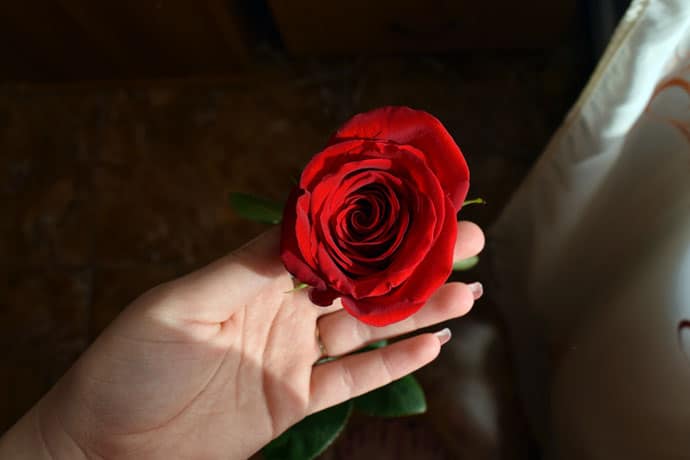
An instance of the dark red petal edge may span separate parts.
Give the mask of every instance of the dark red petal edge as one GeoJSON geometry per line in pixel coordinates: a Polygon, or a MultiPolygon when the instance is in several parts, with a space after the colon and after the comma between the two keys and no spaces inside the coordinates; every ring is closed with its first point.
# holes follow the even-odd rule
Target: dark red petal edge
{"type": "Polygon", "coordinates": [[[321,290],[326,290],[326,284],[303,259],[296,236],[296,206],[297,200],[302,193],[296,187],[290,194],[284,209],[281,231],[280,257],[287,270],[296,278],[300,281],[321,290]]]}
{"type": "MultiPolygon", "coordinates": [[[[365,323],[376,326],[383,326],[403,320],[412,315],[422,307],[428,299],[447,279],[452,271],[454,246],[457,236],[457,224],[454,213],[446,212],[443,229],[438,239],[432,247],[427,256],[418,266],[405,283],[387,295],[357,300],[350,297],[342,297],[343,307],[353,316],[365,323]]],[[[450,210],[451,203],[449,199],[446,203],[450,210]]]]}

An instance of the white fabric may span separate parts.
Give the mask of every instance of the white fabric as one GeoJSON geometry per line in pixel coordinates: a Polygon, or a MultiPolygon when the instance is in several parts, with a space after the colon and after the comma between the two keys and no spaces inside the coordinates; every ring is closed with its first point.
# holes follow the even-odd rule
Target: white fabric
{"type": "Polygon", "coordinates": [[[690,322],[690,0],[635,0],[629,8],[586,89],[489,234],[501,298],[499,302],[507,320],[515,349],[523,397],[532,428],[554,459],[690,459],[690,353],[685,320],[690,322]]]}

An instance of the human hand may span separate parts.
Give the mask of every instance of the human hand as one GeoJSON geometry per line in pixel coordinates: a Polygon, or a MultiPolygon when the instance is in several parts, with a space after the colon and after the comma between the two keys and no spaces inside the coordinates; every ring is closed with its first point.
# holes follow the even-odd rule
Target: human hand
{"type": "MultiPolygon", "coordinates": [[[[279,261],[279,232],[273,229],[232,254],[178,280],[156,287],[136,300],[110,325],[60,381],[29,414],[45,450],[54,458],[134,458],[153,459],[190,458],[199,459],[246,458],[303,417],[384,385],[418,369],[435,358],[448,335],[420,334],[372,352],[343,356],[371,342],[392,337],[465,314],[481,294],[481,286],[450,282],[439,289],[424,308],[405,321],[377,329],[355,320],[337,305],[326,309],[311,304],[305,291],[293,291],[293,279],[279,261]],[[322,354],[316,335],[317,324],[323,345],[330,356],[344,357],[314,366],[322,354]]],[[[461,221],[455,251],[456,260],[476,255],[483,248],[484,236],[477,225],[461,221]]]]}

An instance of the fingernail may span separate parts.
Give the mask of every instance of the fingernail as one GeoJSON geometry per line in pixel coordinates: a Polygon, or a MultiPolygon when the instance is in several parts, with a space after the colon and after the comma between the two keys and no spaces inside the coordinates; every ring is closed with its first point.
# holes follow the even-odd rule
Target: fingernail
{"type": "Polygon", "coordinates": [[[438,339],[441,345],[443,345],[448,342],[451,338],[452,334],[449,328],[445,328],[433,334],[438,338],[438,339]]]}
{"type": "Polygon", "coordinates": [[[475,300],[479,299],[483,294],[483,287],[481,283],[479,282],[473,282],[475,283],[468,284],[468,286],[475,300]]]}

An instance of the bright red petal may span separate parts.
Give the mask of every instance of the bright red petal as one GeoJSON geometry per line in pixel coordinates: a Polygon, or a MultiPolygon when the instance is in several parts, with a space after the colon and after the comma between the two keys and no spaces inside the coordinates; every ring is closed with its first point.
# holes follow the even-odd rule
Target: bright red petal
{"type": "Polygon", "coordinates": [[[330,140],[328,145],[359,139],[364,140],[384,140],[415,147],[423,152],[430,167],[438,177],[446,193],[452,202],[456,211],[460,209],[469,189],[469,170],[462,152],[440,121],[429,113],[405,107],[383,107],[354,117],[342,126],[330,140]]]}
{"type": "MultiPolygon", "coordinates": [[[[437,240],[423,262],[419,264],[407,281],[388,295],[357,300],[350,297],[343,297],[342,302],[344,307],[349,313],[365,323],[376,326],[383,326],[403,320],[410,316],[420,309],[434,292],[445,282],[452,271],[453,254],[457,233],[457,224],[454,213],[446,212],[443,229],[437,240]]],[[[449,208],[452,203],[448,202],[449,208]]]]}
{"type": "Polygon", "coordinates": [[[281,259],[287,270],[301,282],[320,289],[325,289],[325,283],[305,261],[300,250],[297,238],[297,211],[296,206],[300,193],[298,189],[294,189],[291,193],[285,206],[282,220],[280,253],[281,259]]]}

